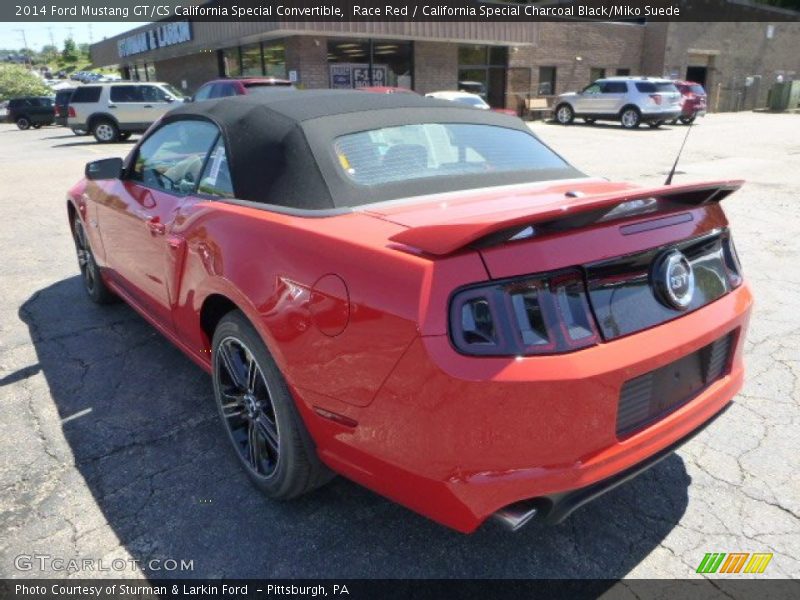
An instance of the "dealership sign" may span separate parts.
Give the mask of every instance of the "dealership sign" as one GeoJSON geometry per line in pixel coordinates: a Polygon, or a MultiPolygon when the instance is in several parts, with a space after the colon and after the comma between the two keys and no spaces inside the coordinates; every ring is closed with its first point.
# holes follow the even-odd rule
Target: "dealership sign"
{"type": "Polygon", "coordinates": [[[330,65],[330,87],[334,89],[345,89],[373,86],[382,86],[386,85],[387,77],[387,66],[382,64],[376,64],[372,65],[372,81],[370,84],[370,65],[366,63],[338,63],[330,65]]]}
{"type": "Polygon", "coordinates": [[[124,38],[118,41],[118,55],[122,58],[161,48],[184,43],[192,40],[192,29],[190,21],[177,21],[163,24],[148,30],[143,31],[124,38]]]}

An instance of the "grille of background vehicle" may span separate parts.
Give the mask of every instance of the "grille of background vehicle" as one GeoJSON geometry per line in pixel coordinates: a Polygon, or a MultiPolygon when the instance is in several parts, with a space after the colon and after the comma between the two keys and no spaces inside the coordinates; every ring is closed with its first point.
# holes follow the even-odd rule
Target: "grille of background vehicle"
{"type": "Polygon", "coordinates": [[[618,437],[624,437],[662,418],[694,398],[704,389],[726,374],[728,370],[735,332],[732,332],[705,347],[672,363],[625,382],[621,390],[618,409],[616,431],[618,437]]]}

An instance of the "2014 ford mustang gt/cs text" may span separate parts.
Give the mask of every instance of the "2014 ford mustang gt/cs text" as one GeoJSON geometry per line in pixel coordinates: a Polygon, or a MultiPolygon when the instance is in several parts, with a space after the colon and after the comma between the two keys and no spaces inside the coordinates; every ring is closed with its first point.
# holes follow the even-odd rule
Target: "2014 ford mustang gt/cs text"
{"type": "Polygon", "coordinates": [[[557,523],[580,505],[656,463],[721,413],[742,385],[744,336],[752,303],[720,201],[741,186],[740,180],[643,187],[588,177],[571,166],[514,117],[407,94],[381,95],[342,91],[309,91],[231,98],[177,107],[153,126],[126,158],[89,162],[83,179],[69,191],[67,206],[86,292],[98,304],[121,297],[210,374],[221,421],[246,473],[271,498],[291,498],[315,488],[338,473],[460,532],[472,532],[490,517],[513,529],[528,521],[557,523]]]}

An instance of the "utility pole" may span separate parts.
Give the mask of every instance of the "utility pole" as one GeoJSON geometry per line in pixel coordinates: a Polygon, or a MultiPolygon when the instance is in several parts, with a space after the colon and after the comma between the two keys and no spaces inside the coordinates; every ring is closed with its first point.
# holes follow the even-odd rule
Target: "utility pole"
{"type": "Polygon", "coordinates": [[[88,32],[89,44],[93,44],[92,25],[91,23],[88,23],[88,32]]]}
{"type": "MultiPolygon", "coordinates": [[[[58,50],[56,44],[55,45],[55,40],[53,32],[53,27],[47,27],[49,34],[49,38],[51,43],[51,47],[55,49],[54,51],[57,55],[58,50]]],[[[58,57],[54,55],[55,56],[50,56],[50,60],[54,60],[58,57]]]]}
{"type": "Polygon", "coordinates": [[[30,50],[28,46],[26,37],[25,30],[20,28],[21,29],[14,29],[21,34],[24,46],[26,58],[26,64],[29,64],[32,68],[32,60],[30,54],[30,50]]]}

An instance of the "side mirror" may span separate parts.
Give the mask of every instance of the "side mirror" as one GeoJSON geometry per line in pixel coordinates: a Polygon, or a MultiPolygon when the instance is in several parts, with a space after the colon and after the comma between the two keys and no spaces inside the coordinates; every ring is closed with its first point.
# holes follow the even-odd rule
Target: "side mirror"
{"type": "Polygon", "coordinates": [[[90,180],[99,180],[118,179],[121,177],[123,169],[123,160],[117,157],[94,161],[87,163],[85,169],[85,177],[90,180]]]}

